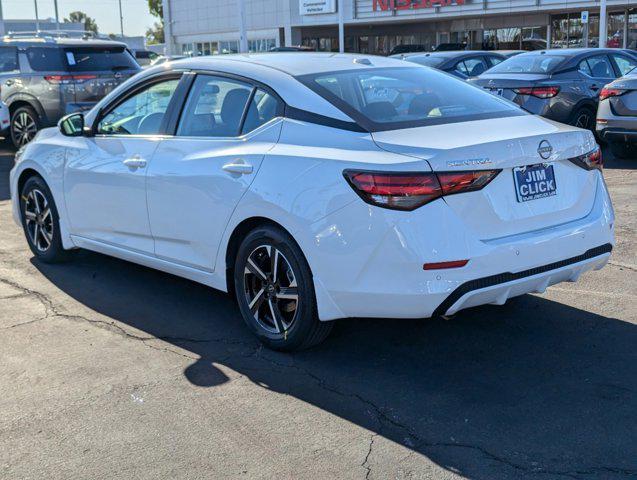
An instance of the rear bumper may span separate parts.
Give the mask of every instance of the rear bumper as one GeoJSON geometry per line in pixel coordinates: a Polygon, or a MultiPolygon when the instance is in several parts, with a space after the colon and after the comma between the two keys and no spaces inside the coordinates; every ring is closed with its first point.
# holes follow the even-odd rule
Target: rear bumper
{"type": "MultiPolygon", "coordinates": [[[[598,134],[604,141],[611,142],[617,142],[621,143],[628,142],[633,143],[637,142],[637,130],[631,130],[623,128],[617,128],[609,127],[605,125],[600,126],[598,123],[597,130],[598,134]]],[[[637,122],[635,122],[635,127],[637,127],[637,122]]]]}
{"type": "Polygon", "coordinates": [[[612,248],[612,244],[606,244],[599,247],[593,248],[581,255],[517,273],[508,272],[469,281],[463,284],[451,293],[434,311],[434,315],[451,315],[462,309],[485,304],[503,305],[507,299],[530,292],[543,293],[547,287],[565,281],[574,282],[578,280],[581,274],[589,270],[602,268],[608,261],[612,248]]]}
{"type": "Polygon", "coordinates": [[[327,320],[343,317],[425,318],[441,314],[452,314],[462,309],[484,304],[502,304],[509,298],[527,293],[543,291],[549,286],[562,281],[575,281],[584,271],[600,268],[607,262],[614,242],[614,211],[601,175],[599,175],[593,208],[583,218],[547,228],[490,240],[481,240],[440,200],[407,214],[371,208],[361,202],[356,202],[315,224],[312,249],[301,246],[306,253],[315,278],[320,319],[327,320]],[[423,263],[469,259],[465,267],[443,270],[423,270],[423,263]],[[357,226],[351,219],[366,217],[366,224],[357,226]]]}

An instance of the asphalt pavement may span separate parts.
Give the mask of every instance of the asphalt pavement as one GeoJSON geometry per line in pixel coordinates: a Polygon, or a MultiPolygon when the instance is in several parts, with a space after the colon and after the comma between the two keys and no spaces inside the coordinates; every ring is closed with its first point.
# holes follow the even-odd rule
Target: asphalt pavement
{"type": "Polygon", "coordinates": [[[617,247],[604,270],[585,274],[578,283],[553,286],[543,295],[525,295],[500,306],[487,306],[461,312],[451,320],[352,319],[339,321],[329,339],[316,349],[292,355],[263,350],[244,326],[232,301],[224,294],[186,280],[90,252],[81,252],[71,264],[45,265],[34,259],[10,215],[8,173],[13,161],[13,151],[3,146],[0,150],[0,466],[2,479],[201,479],[238,478],[317,479],[620,479],[637,477],[637,160],[608,160],[605,174],[617,212],[617,247]]]}

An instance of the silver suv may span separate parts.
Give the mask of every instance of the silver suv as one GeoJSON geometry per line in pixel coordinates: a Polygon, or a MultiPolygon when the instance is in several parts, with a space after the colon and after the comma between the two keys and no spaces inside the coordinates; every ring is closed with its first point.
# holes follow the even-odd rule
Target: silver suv
{"type": "Polygon", "coordinates": [[[0,98],[9,108],[11,117],[9,130],[11,140],[17,148],[31,141],[39,129],[53,125],[65,114],[89,109],[118,85],[136,73],[141,69],[125,44],[111,41],[75,38],[58,38],[51,36],[35,35],[31,37],[4,37],[0,43],[0,98]]]}

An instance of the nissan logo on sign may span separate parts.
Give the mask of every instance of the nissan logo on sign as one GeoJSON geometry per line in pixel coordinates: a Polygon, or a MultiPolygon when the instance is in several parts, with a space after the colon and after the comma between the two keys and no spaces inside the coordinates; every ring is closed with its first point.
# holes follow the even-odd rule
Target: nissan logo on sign
{"type": "Polygon", "coordinates": [[[553,148],[550,143],[546,140],[542,140],[540,143],[537,151],[541,158],[546,160],[550,157],[553,151],[553,148]]]}

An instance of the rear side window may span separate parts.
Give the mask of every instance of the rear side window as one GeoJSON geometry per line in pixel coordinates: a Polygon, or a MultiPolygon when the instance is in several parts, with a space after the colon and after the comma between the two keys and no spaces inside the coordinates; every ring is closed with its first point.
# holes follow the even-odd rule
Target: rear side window
{"type": "Polygon", "coordinates": [[[457,70],[467,76],[477,76],[483,73],[487,68],[483,60],[479,56],[474,58],[468,58],[458,63],[456,67],[457,70]]]}
{"type": "Polygon", "coordinates": [[[74,72],[101,71],[136,70],[140,68],[135,59],[122,47],[106,48],[81,47],[77,48],[64,48],[65,59],[68,64],[68,70],[74,72]]]}
{"type": "Polygon", "coordinates": [[[242,130],[242,134],[248,133],[253,130],[266,123],[277,116],[278,108],[278,101],[275,97],[260,89],[257,89],[247,111],[242,130]]]}
{"type": "Polygon", "coordinates": [[[31,67],[34,71],[66,71],[67,67],[63,57],[62,50],[54,47],[31,47],[26,50],[27,59],[31,67]]]}
{"type": "Polygon", "coordinates": [[[591,71],[591,76],[598,78],[614,78],[615,76],[614,71],[610,63],[608,58],[604,55],[599,55],[597,56],[589,57],[587,60],[589,67],[591,71]]]}
{"type": "Polygon", "coordinates": [[[239,135],[244,111],[252,93],[252,85],[226,78],[207,75],[198,75],[193,84],[177,131],[178,136],[232,137],[239,135]]]}
{"type": "Polygon", "coordinates": [[[13,47],[0,47],[0,72],[10,72],[14,71],[19,70],[18,64],[17,53],[17,48],[13,47]]]}

